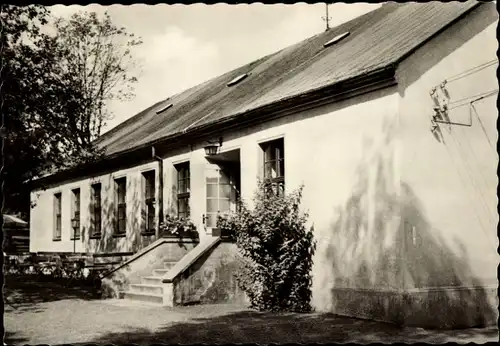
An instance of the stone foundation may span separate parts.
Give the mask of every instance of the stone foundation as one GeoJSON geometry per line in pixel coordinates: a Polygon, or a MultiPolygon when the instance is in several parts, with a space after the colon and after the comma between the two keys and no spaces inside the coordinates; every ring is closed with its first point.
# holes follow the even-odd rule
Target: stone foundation
{"type": "Polygon", "coordinates": [[[428,328],[453,329],[479,327],[483,327],[497,324],[498,314],[498,298],[496,285],[484,287],[447,287],[428,289],[416,289],[405,291],[390,291],[347,288],[335,288],[331,290],[333,303],[332,312],[341,315],[393,323],[397,325],[428,328]]]}

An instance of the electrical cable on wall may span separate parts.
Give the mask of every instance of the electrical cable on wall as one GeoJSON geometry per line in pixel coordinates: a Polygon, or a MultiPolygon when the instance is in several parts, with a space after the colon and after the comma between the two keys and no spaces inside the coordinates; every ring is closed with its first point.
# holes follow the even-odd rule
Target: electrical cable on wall
{"type": "MultiPolygon", "coordinates": [[[[474,159],[478,159],[478,156],[474,150],[467,136],[468,135],[463,135],[468,146],[472,155],[471,157],[474,159]]],[[[493,220],[493,214],[489,206],[486,202],[486,200],[480,189],[478,188],[477,190],[481,195],[492,220],[493,220]]],[[[491,188],[488,183],[487,180],[483,174],[481,169],[478,169],[479,174],[481,177],[483,181],[485,186],[489,189],[491,189],[491,188]]],[[[472,163],[476,168],[480,164],[475,160],[474,161],[476,162],[472,163]]],[[[469,170],[472,172],[472,169],[469,170]]]]}
{"type": "Polygon", "coordinates": [[[448,83],[458,80],[470,75],[478,72],[484,69],[494,65],[498,63],[498,62],[499,61],[496,59],[489,61],[469,69],[457,74],[447,78],[444,80],[448,83]]]}
{"type": "MultiPolygon", "coordinates": [[[[471,165],[478,166],[477,162],[471,163],[464,155],[466,152],[460,142],[455,136],[450,125],[455,125],[472,126],[472,110],[474,110],[486,138],[491,148],[491,142],[475,108],[473,107],[474,103],[482,99],[493,96],[498,93],[498,89],[492,90],[475,95],[462,98],[453,102],[449,102],[450,96],[446,87],[448,81],[455,81],[494,65],[497,61],[495,60],[470,69],[452,77],[448,80],[443,81],[439,86],[434,87],[430,93],[431,97],[436,105],[434,109],[435,113],[431,118],[432,127],[431,130],[435,136],[439,134],[447,150],[454,167],[455,171],[467,192],[469,202],[479,223],[484,234],[487,235],[485,224],[489,225],[494,223],[494,217],[483,193],[476,183],[471,165]],[[469,106],[469,123],[457,123],[450,121],[449,115],[449,111],[468,104],[469,106]],[[440,123],[448,124],[449,128],[449,133],[457,152],[457,157],[462,163],[460,164],[465,172],[457,166],[450,150],[444,141],[445,137],[441,131],[440,123]],[[467,174],[469,178],[468,182],[462,174],[467,174]],[[480,202],[483,207],[479,207],[474,201],[480,202]],[[483,210],[482,214],[479,210],[483,210]]],[[[466,137],[466,143],[469,148],[469,155],[477,156],[469,140],[466,137]]],[[[478,172],[484,182],[486,188],[489,188],[488,183],[482,172],[478,172]]],[[[455,131],[459,131],[467,137],[467,132],[465,132],[458,127],[455,131]]]]}
{"type": "Polygon", "coordinates": [[[457,140],[451,131],[450,135],[453,141],[458,149],[458,152],[461,160],[464,164],[465,169],[468,175],[473,188],[480,197],[481,203],[482,201],[483,206],[487,212],[488,216],[489,216],[490,222],[492,222],[491,212],[488,206],[483,194],[477,186],[473,177],[471,168],[470,167],[468,161],[464,158],[462,154],[463,150],[461,144],[460,146],[460,141],[457,141],[457,140]]]}
{"type": "Polygon", "coordinates": [[[471,102],[470,106],[470,110],[473,111],[476,116],[484,134],[490,146],[495,152],[496,154],[496,148],[493,147],[493,145],[488,136],[486,130],[482,121],[479,116],[479,115],[472,102],[471,102]]]}
{"type": "Polygon", "coordinates": [[[472,102],[475,102],[481,99],[483,99],[494,95],[498,93],[500,89],[496,89],[490,91],[475,95],[463,98],[449,103],[449,107],[448,110],[452,110],[468,104],[472,102]],[[468,101],[471,100],[472,98],[472,101],[468,101]],[[463,102],[461,103],[458,102],[463,102]]]}
{"type": "MultiPolygon", "coordinates": [[[[469,203],[474,211],[474,214],[476,218],[480,225],[480,228],[487,238],[488,237],[488,233],[485,228],[482,220],[480,216],[479,215],[476,205],[474,204],[472,200],[474,198],[468,198],[469,203]]],[[[461,182],[462,186],[466,186],[464,179],[458,168],[456,163],[450,150],[447,145],[444,145],[451,161],[455,172],[459,178],[461,182]]],[[[496,246],[492,245],[495,250],[496,250],[496,246]]],[[[466,191],[468,192],[467,188],[466,191]]]]}

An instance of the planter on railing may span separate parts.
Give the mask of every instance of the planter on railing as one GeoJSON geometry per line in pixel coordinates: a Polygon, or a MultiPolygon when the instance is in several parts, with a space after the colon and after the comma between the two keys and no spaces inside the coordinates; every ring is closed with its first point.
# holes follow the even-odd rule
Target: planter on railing
{"type": "Polygon", "coordinates": [[[223,239],[229,239],[233,238],[233,232],[229,231],[228,229],[222,228],[213,228],[212,231],[212,236],[219,237],[220,237],[223,239]]]}
{"type": "Polygon", "coordinates": [[[176,231],[175,233],[171,231],[167,231],[160,233],[160,237],[163,238],[183,238],[198,239],[199,235],[197,231],[187,230],[179,230],[181,231],[176,231]]]}
{"type": "Polygon", "coordinates": [[[190,221],[182,218],[174,217],[167,215],[166,214],[164,222],[160,225],[160,237],[165,238],[183,238],[198,239],[199,235],[194,224],[190,221]]]}

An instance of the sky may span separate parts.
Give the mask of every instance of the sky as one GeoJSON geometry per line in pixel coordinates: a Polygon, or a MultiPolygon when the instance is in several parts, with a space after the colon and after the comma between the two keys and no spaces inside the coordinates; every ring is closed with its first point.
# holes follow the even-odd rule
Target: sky
{"type": "MultiPolygon", "coordinates": [[[[184,5],[180,4],[170,5],[163,4],[151,5],[140,4],[103,6],[95,4],[85,6],[73,5],[69,6],[57,5],[49,7],[54,16],[68,17],[77,12],[86,11],[102,14],[107,11],[116,25],[125,27],[127,31],[141,37],[143,42],[132,53],[141,66],[135,90],[135,97],[129,101],[113,101],[109,105],[115,116],[109,121],[103,133],[155,103],[166,98],[238,67],[324,31],[326,27],[324,19],[326,10],[325,3],[311,4],[299,3],[291,5],[254,3],[233,5],[223,4],[206,5],[202,4],[184,5]]],[[[328,5],[331,28],[335,26],[377,8],[380,4],[357,3],[353,4],[336,3],[328,5]]]]}

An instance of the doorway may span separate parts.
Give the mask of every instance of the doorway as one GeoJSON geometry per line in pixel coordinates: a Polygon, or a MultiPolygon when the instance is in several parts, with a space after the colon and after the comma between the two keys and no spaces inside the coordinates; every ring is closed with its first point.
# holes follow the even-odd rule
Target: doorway
{"type": "Polygon", "coordinates": [[[216,227],[218,215],[230,212],[235,212],[237,208],[237,204],[240,194],[240,149],[230,151],[207,157],[208,162],[206,172],[206,211],[204,219],[205,227],[208,234],[212,234],[212,229],[216,227]]]}

